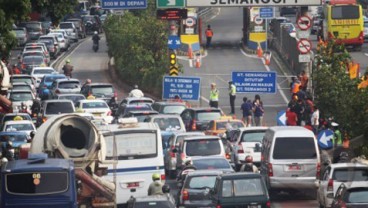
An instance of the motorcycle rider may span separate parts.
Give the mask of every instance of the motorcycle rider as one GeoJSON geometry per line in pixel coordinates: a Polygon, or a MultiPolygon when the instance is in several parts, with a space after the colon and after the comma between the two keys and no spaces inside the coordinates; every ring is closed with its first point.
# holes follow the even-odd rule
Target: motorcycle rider
{"type": "Polygon", "coordinates": [[[28,109],[27,105],[22,102],[21,105],[20,113],[21,112],[22,113],[26,113],[30,115],[31,115],[32,112],[28,109]]]}
{"type": "Polygon", "coordinates": [[[240,172],[249,172],[258,173],[258,169],[253,163],[253,157],[249,155],[248,154],[245,158],[245,164],[242,165],[240,169],[240,172]]]}
{"type": "Polygon", "coordinates": [[[6,158],[8,162],[9,161],[13,161],[14,159],[14,155],[15,157],[14,152],[15,152],[14,149],[13,145],[11,141],[7,141],[5,145],[3,147],[2,154],[2,158],[6,158]]]}
{"type": "Polygon", "coordinates": [[[93,42],[93,46],[94,48],[96,44],[97,46],[96,52],[98,50],[99,46],[99,42],[100,38],[97,31],[94,31],[94,34],[92,38],[93,42]]]}
{"type": "Polygon", "coordinates": [[[32,116],[35,117],[38,115],[41,109],[41,104],[39,100],[38,99],[34,99],[33,102],[32,106],[31,107],[32,116]]]}
{"type": "Polygon", "coordinates": [[[139,98],[144,97],[144,96],[143,92],[139,89],[138,90],[138,85],[134,85],[134,89],[130,91],[132,92],[129,93],[129,97],[134,97],[139,98]]]}
{"type": "Polygon", "coordinates": [[[160,180],[160,174],[156,173],[155,172],[152,176],[152,178],[153,182],[149,185],[148,194],[148,196],[153,195],[162,195],[163,193],[163,189],[162,191],[163,185],[160,180]]]}
{"type": "Polygon", "coordinates": [[[67,58],[66,63],[63,67],[62,69],[64,73],[65,76],[72,78],[72,72],[74,69],[74,67],[69,63],[71,62],[69,58],[68,60],[67,58]]]}

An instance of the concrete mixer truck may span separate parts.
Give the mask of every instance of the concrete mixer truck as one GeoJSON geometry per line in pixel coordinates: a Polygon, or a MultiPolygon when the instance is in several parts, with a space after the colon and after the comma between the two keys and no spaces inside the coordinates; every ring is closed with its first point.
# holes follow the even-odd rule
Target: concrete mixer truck
{"type": "Polygon", "coordinates": [[[102,178],[107,172],[107,168],[102,168],[101,163],[109,163],[109,161],[105,161],[105,152],[106,148],[103,136],[99,130],[89,121],[85,118],[78,115],[66,114],[52,117],[45,122],[38,130],[28,150],[26,145],[20,148],[20,155],[24,155],[25,150],[32,154],[46,153],[49,158],[53,158],[70,159],[74,162],[76,182],[78,185],[77,197],[79,207],[115,207],[115,183],[102,178]]]}

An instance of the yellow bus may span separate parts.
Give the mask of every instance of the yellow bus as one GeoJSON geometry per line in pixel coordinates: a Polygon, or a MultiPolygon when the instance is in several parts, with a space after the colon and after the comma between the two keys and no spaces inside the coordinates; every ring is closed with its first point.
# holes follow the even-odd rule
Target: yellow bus
{"type": "Polygon", "coordinates": [[[356,50],[360,51],[362,46],[364,42],[364,19],[361,5],[356,3],[356,0],[332,0],[325,4],[323,13],[322,38],[326,40],[335,39],[338,44],[344,44],[347,46],[352,46],[356,50]]]}

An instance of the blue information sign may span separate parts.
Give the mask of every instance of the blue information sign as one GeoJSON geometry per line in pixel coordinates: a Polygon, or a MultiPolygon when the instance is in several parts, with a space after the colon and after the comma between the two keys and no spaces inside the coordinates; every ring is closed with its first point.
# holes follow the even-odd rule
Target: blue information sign
{"type": "Polygon", "coordinates": [[[235,86],[238,93],[276,93],[276,82],[277,76],[276,72],[254,72],[245,71],[241,72],[232,72],[232,80],[235,86]]]}
{"type": "Polygon", "coordinates": [[[104,9],[116,9],[120,10],[125,9],[146,9],[147,7],[147,0],[101,0],[101,8],[104,9]]]}
{"type": "Polygon", "coordinates": [[[334,133],[332,130],[324,130],[320,132],[319,133],[317,137],[318,143],[318,144],[321,149],[331,149],[333,145],[332,141],[334,133]]]}
{"type": "Polygon", "coordinates": [[[259,17],[265,19],[269,18],[273,18],[274,16],[274,8],[272,7],[261,7],[259,10],[259,17]]]}
{"type": "Polygon", "coordinates": [[[174,76],[176,77],[170,76],[165,76],[163,79],[163,99],[174,99],[175,95],[179,95],[182,100],[197,100],[198,102],[200,95],[200,78],[198,77],[186,77],[174,76]]]}
{"type": "Polygon", "coordinates": [[[277,125],[280,126],[286,126],[286,111],[284,110],[280,111],[277,113],[277,125]]]}
{"type": "Polygon", "coordinates": [[[175,50],[179,48],[181,44],[180,37],[175,35],[170,35],[168,38],[168,45],[169,49],[175,50]]]}

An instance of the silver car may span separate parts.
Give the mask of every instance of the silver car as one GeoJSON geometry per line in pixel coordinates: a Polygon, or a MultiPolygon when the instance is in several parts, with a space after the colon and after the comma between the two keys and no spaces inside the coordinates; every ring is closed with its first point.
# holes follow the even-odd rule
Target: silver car
{"type": "Polygon", "coordinates": [[[79,37],[78,31],[73,22],[62,22],[59,24],[59,28],[64,29],[70,34],[71,39],[75,41],[76,42],[78,41],[79,37]]]}
{"type": "Polygon", "coordinates": [[[80,92],[81,88],[81,86],[79,80],[77,79],[69,78],[71,79],[66,78],[68,79],[58,79],[53,82],[50,89],[50,94],[51,98],[56,98],[57,96],[55,95],[60,94],[75,94],[80,92]]]}

